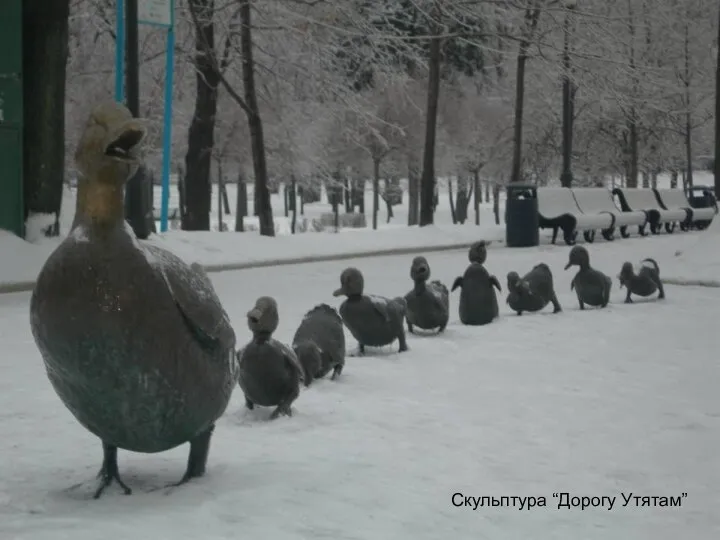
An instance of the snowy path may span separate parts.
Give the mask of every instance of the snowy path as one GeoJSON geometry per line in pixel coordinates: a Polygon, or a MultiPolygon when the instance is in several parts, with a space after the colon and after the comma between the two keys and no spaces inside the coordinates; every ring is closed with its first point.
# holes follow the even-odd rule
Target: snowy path
{"type": "MultiPolygon", "coordinates": [[[[269,411],[246,412],[239,388],[215,433],[207,477],[169,493],[150,490],[181,478],[188,446],[155,456],[120,452],[121,473],[136,493],[126,498],[114,487],[100,501],[90,501],[91,483],[102,459],[99,442],[78,425],[51,389],[28,328],[28,294],[0,295],[0,517],[0,537],[4,540],[249,539],[496,540],[665,540],[710,540],[720,537],[720,458],[720,369],[714,353],[720,290],[668,286],[666,302],[624,305],[615,278],[612,304],[607,310],[579,312],[569,285],[573,271],[562,272],[568,248],[556,247],[540,253],[530,250],[491,252],[487,267],[505,284],[506,271],[524,271],[544,259],[552,267],[564,314],[511,315],[501,296],[502,319],[485,328],[462,327],[457,320],[457,292],[453,295],[451,324],[442,337],[409,337],[410,352],[397,356],[395,347],[368,358],[350,358],[340,382],[322,381],[300,394],[294,418],[265,423],[269,411]],[[455,491],[474,496],[547,497],[547,507],[521,511],[511,507],[454,508],[450,500],[455,491]],[[613,508],[557,509],[556,491],[578,496],[618,497],[613,508]],[[621,492],[642,496],[676,496],[687,493],[680,508],[622,506],[621,492]]],[[[212,277],[244,343],[248,338],[243,316],[259,294],[274,293],[282,310],[278,338],[289,341],[304,311],[322,301],[337,305],[331,294],[342,268],[354,263],[364,271],[368,293],[400,295],[409,290],[409,256],[221,273],[212,277]]],[[[466,266],[465,251],[428,255],[434,276],[449,284],[466,266]]],[[[608,247],[595,265],[615,277],[623,260],[608,247]]]]}

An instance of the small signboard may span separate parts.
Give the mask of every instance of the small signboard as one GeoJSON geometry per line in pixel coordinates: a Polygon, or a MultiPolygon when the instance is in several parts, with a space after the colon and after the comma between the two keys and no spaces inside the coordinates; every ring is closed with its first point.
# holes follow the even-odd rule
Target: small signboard
{"type": "Polygon", "coordinates": [[[174,0],[138,0],[138,23],[164,27],[169,27],[173,26],[173,18],[174,0]]]}

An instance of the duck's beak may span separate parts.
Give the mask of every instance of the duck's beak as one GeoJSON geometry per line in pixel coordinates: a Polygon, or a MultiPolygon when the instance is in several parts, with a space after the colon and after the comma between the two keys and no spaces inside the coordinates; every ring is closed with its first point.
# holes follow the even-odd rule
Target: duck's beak
{"type": "Polygon", "coordinates": [[[336,297],[345,295],[344,289],[342,287],[337,289],[333,292],[333,296],[336,297]]]}
{"type": "Polygon", "coordinates": [[[140,148],[148,132],[142,122],[136,119],[133,119],[126,122],[115,131],[108,141],[105,148],[105,155],[121,161],[128,161],[133,162],[139,159],[140,148]]]}
{"type": "Polygon", "coordinates": [[[262,315],[262,311],[258,308],[254,308],[247,313],[247,318],[251,321],[257,323],[260,319],[262,315]]]}
{"type": "Polygon", "coordinates": [[[564,268],[564,270],[567,270],[573,265],[572,262],[568,262],[564,268]]]}

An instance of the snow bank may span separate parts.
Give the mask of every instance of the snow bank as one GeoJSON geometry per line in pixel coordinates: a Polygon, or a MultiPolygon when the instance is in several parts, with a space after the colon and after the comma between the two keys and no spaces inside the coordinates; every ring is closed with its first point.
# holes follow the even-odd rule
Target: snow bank
{"type": "MultiPolygon", "coordinates": [[[[172,231],[152,236],[148,241],[171,251],[188,262],[198,262],[210,270],[218,270],[242,267],[303,262],[317,257],[339,259],[354,255],[368,255],[392,252],[405,253],[420,250],[433,250],[465,247],[480,239],[495,242],[504,241],[504,227],[492,226],[485,227],[444,225],[420,228],[416,227],[404,227],[381,229],[376,231],[365,229],[346,229],[339,233],[328,232],[262,237],[255,232],[233,233],[172,231]]],[[[61,239],[48,239],[36,244],[26,242],[9,233],[0,233],[0,250],[7,256],[0,258],[0,290],[7,291],[25,290],[31,287],[44,262],[61,239]]]]}
{"type": "MultiPolygon", "coordinates": [[[[490,203],[481,205],[480,228],[468,222],[464,225],[452,225],[446,206],[439,205],[434,227],[406,227],[406,200],[394,209],[396,217],[388,224],[381,212],[379,230],[346,228],[337,233],[329,231],[290,235],[289,220],[282,216],[282,200],[275,194],[273,201],[277,237],[261,237],[255,230],[243,233],[211,231],[205,232],[190,232],[175,230],[153,236],[150,241],[172,251],[188,262],[198,262],[211,271],[237,268],[306,262],[314,258],[337,259],[361,256],[461,248],[481,239],[504,245],[504,226],[495,226],[490,203]]],[[[720,219],[716,219],[707,231],[685,233],[678,231],[671,235],[663,234],[642,238],[618,239],[611,243],[599,240],[589,248],[595,262],[607,260],[609,271],[623,262],[616,258],[637,262],[645,257],[654,257],[660,265],[662,278],[669,284],[720,287],[720,252],[717,248],[720,237],[720,219]],[[604,246],[617,247],[608,252],[604,246]]],[[[62,238],[49,239],[35,233],[32,244],[0,230],[0,249],[5,256],[0,259],[0,292],[30,290],[44,262],[62,238]]],[[[66,190],[60,222],[61,233],[67,234],[74,212],[74,191],[66,190]]],[[[541,231],[541,247],[521,251],[537,251],[539,263],[547,250],[568,250],[562,242],[549,247],[549,231],[541,231]]],[[[306,217],[309,221],[318,220],[330,207],[325,204],[306,205],[306,217]]],[[[47,217],[38,216],[32,228],[35,232],[49,223],[47,217]]],[[[232,231],[234,216],[226,216],[226,223],[232,231]]],[[[258,219],[251,216],[244,221],[251,227],[258,219]]]]}

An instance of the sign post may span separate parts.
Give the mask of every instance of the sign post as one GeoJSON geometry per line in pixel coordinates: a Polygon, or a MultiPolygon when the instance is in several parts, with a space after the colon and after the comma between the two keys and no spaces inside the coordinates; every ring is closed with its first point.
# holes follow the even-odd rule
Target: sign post
{"type": "MultiPolygon", "coordinates": [[[[162,188],[160,230],[165,233],[168,228],[169,194],[169,184],[172,136],[172,110],[175,36],[174,27],[174,8],[175,0],[138,0],[138,23],[167,29],[163,130],[162,188]]],[[[117,101],[124,101],[123,85],[125,28],[124,17],[124,0],[117,0],[116,41],[116,81],[115,96],[117,101]]]]}

